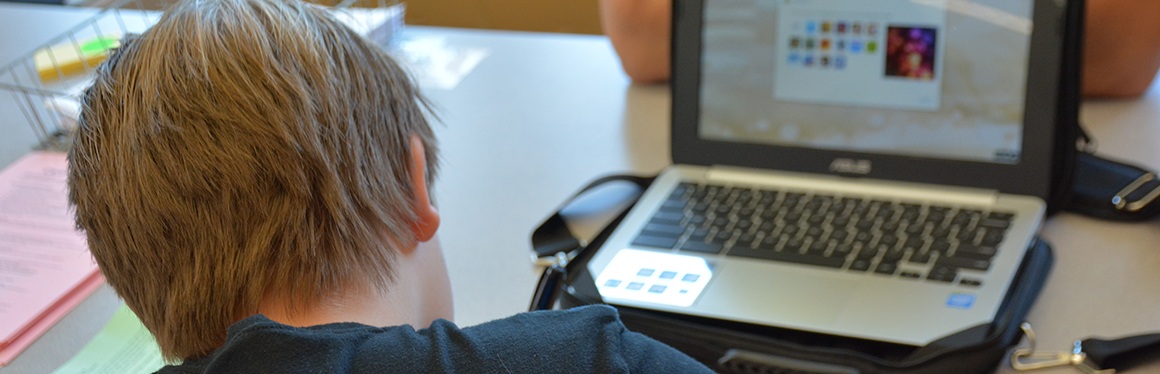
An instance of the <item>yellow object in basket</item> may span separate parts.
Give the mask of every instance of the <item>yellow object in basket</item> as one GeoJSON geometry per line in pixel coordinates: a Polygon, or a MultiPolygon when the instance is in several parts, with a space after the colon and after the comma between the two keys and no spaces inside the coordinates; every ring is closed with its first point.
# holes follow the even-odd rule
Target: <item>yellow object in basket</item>
{"type": "Polygon", "coordinates": [[[110,50],[119,47],[120,35],[108,35],[100,37],[94,37],[73,43],[69,41],[36,51],[34,58],[36,68],[41,81],[45,82],[55,80],[60,80],[79,73],[84,73],[87,65],[90,69],[95,67],[107,57],[110,50]]]}

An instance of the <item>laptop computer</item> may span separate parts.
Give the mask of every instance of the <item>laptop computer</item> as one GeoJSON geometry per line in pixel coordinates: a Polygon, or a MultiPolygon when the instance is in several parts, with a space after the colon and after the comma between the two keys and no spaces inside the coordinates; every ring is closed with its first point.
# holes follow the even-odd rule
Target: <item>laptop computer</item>
{"type": "Polygon", "coordinates": [[[1065,1],[1044,0],[677,0],[674,4],[672,103],[672,166],[663,171],[587,265],[603,300],[612,304],[921,347],[949,335],[992,322],[1043,219],[1049,189],[1065,1]]]}

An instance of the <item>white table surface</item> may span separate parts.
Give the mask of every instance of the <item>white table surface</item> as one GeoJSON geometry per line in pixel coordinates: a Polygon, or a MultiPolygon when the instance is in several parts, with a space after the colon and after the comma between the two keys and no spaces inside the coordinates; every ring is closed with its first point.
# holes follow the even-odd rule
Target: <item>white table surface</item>
{"type": "MultiPolygon", "coordinates": [[[[654,173],[671,163],[669,155],[669,94],[666,86],[633,86],[622,73],[610,44],[605,37],[408,27],[404,33],[411,38],[443,37],[451,47],[485,47],[491,54],[453,90],[425,90],[437,107],[443,123],[435,126],[443,152],[443,168],[435,189],[443,221],[439,234],[445,251],[454,293],[457,323],[465,327],[525,311],[539,273],[528,261],[530,230],[585,182],[609,173],[654,173]]],[[[1048,221],[1042,232],[1056,249],[1056,266],[1046,287],[1029,317],[1039,336],[1041,349],[1069,349],[1071,340],[1091,336],[1116,336],[1160,329],[1160,248],[1160,226],[1156,222],[1137,224],[1108,223],[1064,213],[1048,221]]],[[[1160,170],[1160,88],[1155,87],[1139,100],[1085,103],[1083,121],[1101,144],[1100,154],[1133,161],[1152,170],[1160,170]]],[[[109,286],[103,286],[10,365],[0,369],[0,374],[49,372],[73,356],[108,320],[119,303],[109,286]]],[[[6,63],[86,16],[85,12],[50,7],[0,4],[0,63],[6,63]]],[[[0,166],[6,166],[28,150],[35,141],[14,104],[0,91],[0,166]]],[[[1160,363],[1134,371],[1160,373],[1160,363]]],[[[1072,373],[1074,369],[1062,368],[1043,373],[1072,373]]],[[[1005,364],[1000,372],[1012,372],[1005,364]]]]}

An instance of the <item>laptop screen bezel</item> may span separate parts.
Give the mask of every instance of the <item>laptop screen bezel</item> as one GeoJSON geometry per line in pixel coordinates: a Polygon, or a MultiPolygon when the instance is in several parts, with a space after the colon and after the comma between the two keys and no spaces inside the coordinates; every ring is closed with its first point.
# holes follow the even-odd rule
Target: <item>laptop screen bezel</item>
{"type": "Polygon", "coordinates": [[[1033,27],[1030,44],[1021,156],[1017,165],[847,151],[826,150],[801,147],[711,140],[699,138],[703,9],[705,0],[675,0],[674,4],[672,50],[672,157],[674,163],[709,166],[721,165],[822,174],[991,189],[1004,193],[1037,196],[1046,200],[1049,194],[1054,147],[1059,80],[1064,42],[1065,4],[1051,0],[1034,0],[1033,27]],[[838,158],[870,162],[870,171],[859,175],[843,174],[831,170],[831,166],[838,158]]]}

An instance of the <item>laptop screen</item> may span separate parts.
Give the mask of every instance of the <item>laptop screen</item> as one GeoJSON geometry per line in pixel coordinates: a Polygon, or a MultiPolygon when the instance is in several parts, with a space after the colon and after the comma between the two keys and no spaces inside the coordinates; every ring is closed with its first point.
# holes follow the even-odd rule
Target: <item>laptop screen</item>
{"type": "Polygon", "coordinates": [[[708,0],[704,2],[701,68],[699,138],[711,140],[1001,164],[1019,164],[1022,152],[1028,63],[1031,41],[1033,0],[708,0]]]}

